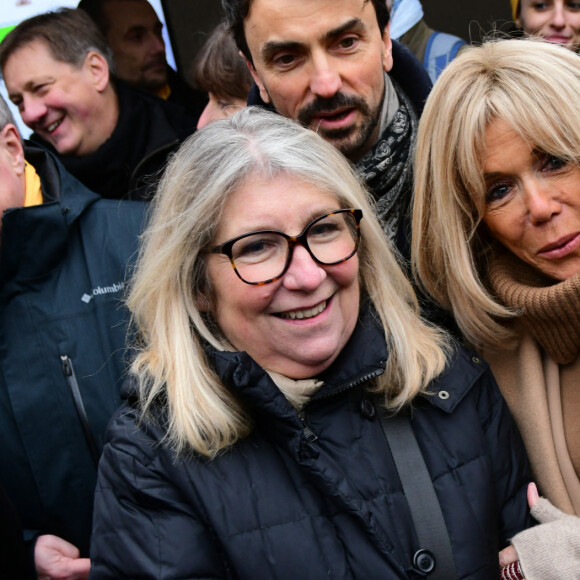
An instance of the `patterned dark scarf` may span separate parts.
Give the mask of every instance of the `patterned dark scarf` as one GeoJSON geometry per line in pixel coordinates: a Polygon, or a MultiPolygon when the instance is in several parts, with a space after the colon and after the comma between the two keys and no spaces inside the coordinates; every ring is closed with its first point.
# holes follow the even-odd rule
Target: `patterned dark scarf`
{"type": "Polygon", "coordinates": [[[408,257],[408,248],[410,236],[410,221],[409,210],[413,184],[412,162],[411,149],[416,139],[418,119],[410,101],[394,80],[391,79],[399,100],[399,108],[376,144],[355,166],[357,171],[366,183],[375,200],[377,212],[387,236],[405,257],[408,257]]]}

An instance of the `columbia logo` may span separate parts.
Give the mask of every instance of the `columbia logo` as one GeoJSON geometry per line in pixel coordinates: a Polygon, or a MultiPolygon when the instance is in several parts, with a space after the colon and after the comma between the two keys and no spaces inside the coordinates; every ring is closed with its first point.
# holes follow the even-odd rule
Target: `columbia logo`
{"type": "Polygon", "coordinates": [[[99,286],[91,290],[90,293],[84,293],[80,300],[87,304],[96,296],[107,294],[112,294],[120,292],[124,287],[124,282],[121,281],[110,286],[101,287],[99,286]]]}

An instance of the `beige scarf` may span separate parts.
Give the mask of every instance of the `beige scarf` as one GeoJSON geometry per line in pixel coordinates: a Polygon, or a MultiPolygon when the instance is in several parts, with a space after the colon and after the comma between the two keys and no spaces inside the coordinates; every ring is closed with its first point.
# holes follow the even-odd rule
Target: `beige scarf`
{"type": "Polygon", "coordinates": [[[491,286],[503,304],[522,312],[514,324],[521,334],[516,350],[484,350],[483,354],[489,360],[500,387],[517,422],[528,451],[536,479],[543,493],[565,512],[580,514],[580,422],[577,418],[580,411],[580,311],[580,274],[561,283],[546,277],[511,254],[506,254],[495,259],[490,268],[489,275],[491,286]]]}
{"type": "Polygon", "coordinates": [[[299,411],[309,400],[312,396],[324,383],[316,379],[307,379],[297,380],[291,379],[283,375],[271,371],[267,371],[269,375],[288,401],[299,411]]]}

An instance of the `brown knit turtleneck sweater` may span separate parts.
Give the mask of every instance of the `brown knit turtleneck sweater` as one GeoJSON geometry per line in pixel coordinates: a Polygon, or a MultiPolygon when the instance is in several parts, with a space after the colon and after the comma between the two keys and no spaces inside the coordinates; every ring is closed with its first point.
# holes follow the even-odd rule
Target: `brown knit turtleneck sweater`
{"type": "Polygon", "coordinates": [[[542,346],[553,359],[560,364],[568,364],[576,358],[580,349],[580,274],[562,282],[555,282],[510,253],[497,258],[491,266],[489,274],[492,287],[503,304],[522,311],[520,320],[524,327],[542,346]]]}
{"type": "Polygon", "coordinates": [[[515,326],[521,333],[516,350],[483,350],[484,356],[489,360],[499,385],[518,424],[528,451],[537,480],[543,492],[557,505],[569,513],[580,513],[580,376],[580,274],[562,282],[548,278],[510,253],[495,258],[489,269],[489,279],[493,290],[503,304],[522,313],[515,322],[515,326]]]}

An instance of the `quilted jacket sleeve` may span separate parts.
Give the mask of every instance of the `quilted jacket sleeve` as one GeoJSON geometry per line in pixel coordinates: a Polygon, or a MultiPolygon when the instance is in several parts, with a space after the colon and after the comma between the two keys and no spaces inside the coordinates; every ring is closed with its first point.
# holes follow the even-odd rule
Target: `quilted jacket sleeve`
{"type": "Polygon", "coordinates": [[[91,550],[91,579],[117,579],[122,578],[143,579],[211,579],[228,577],[218,547],[211,534],[193,511],[192,502],[186,503],[171,478],[172,469],[170,455],[148,430],[137,425],[133,411],[122,408],[110,425],[108,439],[100,464],[96,493],[91,550]]]}

